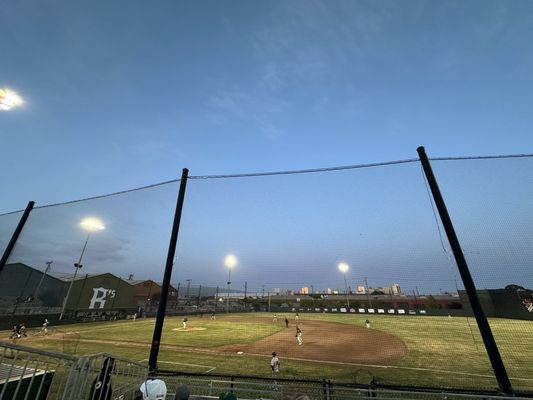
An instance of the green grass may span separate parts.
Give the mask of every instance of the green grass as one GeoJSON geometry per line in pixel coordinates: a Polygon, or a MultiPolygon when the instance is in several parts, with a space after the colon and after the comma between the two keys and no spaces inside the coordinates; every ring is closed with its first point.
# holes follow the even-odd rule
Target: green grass
{"type": "MultiPolygon", "coordinates": [[[[288,360],[283,360],[282,375],[288,377],[303,377],[326,378],[340,381],[366,383],[374,376],[381,383],[434,386],[463,388],[494,389],[497,385],[474,318],[455,317],[364,315],[322,314],[301,314],[302,321],[309,319],[342,323],[363,327],[365,319],[370,318],[372,328],[398,336],[407,346],[406,354],[390,368],[352,367],[334,364],[288,360]]],[[[269,376],[268,356],[260,357],[222,354],[209,352],[210,348],[221,345],[241,343],[252,343],[283,329],[282,319],[278,313],[279,324],[228,321],[223,318],[212,321],[208,318],[191,318],[187,326],[192,328],[201,327],[207,330],[184,332],[175,332],[171,329],[181,326],[181,318],[166,318],[159,355],[160,368],[196,372],[205,372],[213,368],[219,373],[252,374],[269,376]],[[194,351],[195,347],[205,351],[194,351]]],[[[141,320],[78,324],[54,328],[58,335],[45,338],[31,338],[28,342],[20,341],[20,344],[60,351],[66,347],[62,332],[72,331],[78,332],[82,340],[78,343],[76,354],[90,354],[98,352],[107,352],[139,360],[147,360],[154,326],[154,319],[141,320]],[[83,340],[105,340],[113,343],[83,342],[83,340]],[[144,345],[134,345],[133,341],[144,345]]],[[[501,319],[491,319],[490,323],[514,387],[523,390],[533,390],[533,363],[533,322],[501,319]]],[[[253,315],[271,318],[271,314],[258,313],[253,315]]],[[[334,336],[323,340],[334,340],[334,336]]]]}

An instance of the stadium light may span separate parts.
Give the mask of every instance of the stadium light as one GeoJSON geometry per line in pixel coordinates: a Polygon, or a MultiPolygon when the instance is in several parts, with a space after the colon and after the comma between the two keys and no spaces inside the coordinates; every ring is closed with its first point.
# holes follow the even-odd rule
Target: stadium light
{"type": "Polygon", "coordinates": [[[63,302],[63,305],[59,320],[61,320],[65,312],[68,301],[72,288],[74,282],[78,272],[78,270],[82,268],[81,262],[87,246],[91,233],[106,229],[103,223],[100,219],[93,217],[85,217],[79,224],[84,230],[88,232],[83,248],[77,263],[74,263],[75,270],[74,275],[71,282],[68,290],[63,302]]]}
{"type": "Polygon", "coordinates": [[[17,93],[6,88],[0,90],[0,110],[7,111],[15,107],[22,105],[23,101],[21,97],[17,93]]]}
{"type": "Polygon", "coordinates": [[[338,264],[338,269],[343,273],[345,285],[345,292],[346,300],[348,311],[349,311],[350,306],[348,294],[348,288],[346,278],[346,274],[349,269],[349,268],[348,264],[342,262],[338,264]]]}
{"type": "Polygon", "coordinates": [[[231,276],[231,271],[237,264],[237,258],[232,254],[230,254],[225,257],[224,261],[224,265],[228,268],[228,279],[227,286],[228,284],[227,305],[227,312],[229,312],[229,298],[230,294],[231,276]]]}

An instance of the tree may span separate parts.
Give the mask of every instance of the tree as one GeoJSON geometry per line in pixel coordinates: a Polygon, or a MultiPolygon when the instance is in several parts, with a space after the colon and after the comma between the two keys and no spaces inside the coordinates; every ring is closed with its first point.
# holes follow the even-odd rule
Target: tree
{"type": "Polygon", "coordinates": [[[433,295],[429,295],[428,297],[427,295],[427,308],[430,309],[437,309],[438,307],[437,301],[436,300],[433,295]]]}

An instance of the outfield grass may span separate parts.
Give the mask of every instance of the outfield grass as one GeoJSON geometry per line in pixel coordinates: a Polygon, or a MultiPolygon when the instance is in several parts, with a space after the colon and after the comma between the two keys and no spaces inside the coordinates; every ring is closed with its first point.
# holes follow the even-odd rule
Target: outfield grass
{"type": "MultiPolygon", "coordinates": [[[[382,383],[466,388],[493,389],[497,387],[493,373],[474,319],[461,317],[406,316],[322,314],[300,314],[303,324],[308,319],[342,323],[362,327],[365,319],[370,318],[372,328],[400,337],[407,347],[406,355],[388,368],[338,365],[333,363],[295,360],[283,360],[282,375],[288,377],[326,378],[341,381],[366,383],[373,377],[382,383]]],[[[268,355],[263,357],[215,353],[212,348],[221,345],[243,343],[253,343],[284,328],[278,313],[279,323],[225,321],[222,317],[213,322],[208,318],[190,318],[188,327],[207,329],[188,332],[176,332],[171,330],[181,326],[181,318],[166,318],[159,355],[160,368],[196,372],[213,371],[219,373],[250,374],[269,376],[270,372],[268,355]]],[[[45,338],[36,336],[19,344],[60,351],[74,347],[65,345],[69,340],[63,338],[65,332],[77,332],[81,339],[77,346],[76,354],[90,354],[98,352],[107,352],[139,360],[147,360],[154,324],[153,319],[125,321],[79,324],[56,327],[54,335],[45,338]]],[[[514,387],[523,390],[533,390],[533,350],[533,322],[501,319],[491,319],[490,323],[514,387]]],[[[271,318],[272,314],[257,313],[252,316],[271,318]]],[[[10,333],[4,332],[2,336],[7,337],[10,333]]],[[[334,336],[323,340],[334,340],[334,336]]],[[[355,339],[353,345],[358,346],[355,339]]]]}

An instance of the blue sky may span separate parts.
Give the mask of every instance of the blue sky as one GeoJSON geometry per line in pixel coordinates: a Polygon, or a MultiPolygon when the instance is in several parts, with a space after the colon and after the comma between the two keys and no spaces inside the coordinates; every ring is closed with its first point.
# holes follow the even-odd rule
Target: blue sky
{"type": "MultiPolygon", "coordinates": [[[[16,90],[26,99],[25,107],[0,114],[0,139],[4,152],[0,180],[4,188],[0,213],[23,208],[29,199],[41,205],[105,193],[179,177],[184,166],[197,175],[282,170],[362,163],[416,157],[416,147],[424,144],[430,156],[532,153],[533,55],[533,3],[526,1],[322,1],[212,1],[104,2],[40,1],[12,2],[0,0],[2,60],[0,64],[0,86],[16,90]]],[[[154,210],[150,221],[164,221],[172,196],[164,194],[166,211],[154,210]]],[[[305,201],[294,191],[290,200],[278,200],[291,211],[305,201]]],[[[132,214],[139,209],[123,203],[108,213],[115,218],[119,211],[132,214]]],[[[334,263],[340,252],[333,246],[327,247],[324,263],[334,263]]],[[[248,196],[242,182],[225,204],[248,196]]],[[[198,244],[187,238],[191,254],[198,254],[198,244]]],[[[169,227],[162,222],[157,230],[163,238],[169,227]]],[[[150,239],[138,230],[138,242],[148,243],[150,239]]],[[[207,246],[215,251],[221,243],[214,238],[207,246]]],[[[273,219],[268,208],[259,219],[273,219]]],[[[256,261],[253,242],[246,245],[256,261]]],[[[302,245],[305,250],[313,247],[310,233],[309,242],[302,245]]],[[[127,253],[120,243],[114,253],[127,253]]],[[[216,232],[208,223],[202,232],[216,232]]],[[[160,254],[158,245],[145,246],[160,254]]],[[[278,216],[287,222],[289,214],[278,216]]],[[[288,222],[281,230],[290,231],[288,222]]]]}

